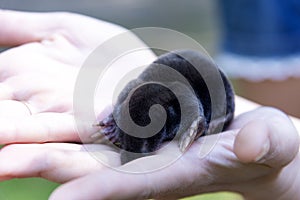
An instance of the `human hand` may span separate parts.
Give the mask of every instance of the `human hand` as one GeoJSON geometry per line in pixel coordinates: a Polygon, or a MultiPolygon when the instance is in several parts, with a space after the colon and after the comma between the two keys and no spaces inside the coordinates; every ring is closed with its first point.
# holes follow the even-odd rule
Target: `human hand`
{"type": "MultiPolygon", "coordinates": [[[[73,116],[73,91],[77,75],[81,66],[89,54],[100,44],[110,38],[122,32],[127,31],[124,28],[102,21],[80,15],[67,13],[29,13],[12,11],[0,10],[0,21],[1,25],[0,34],[0,46],[14,47],[0,54],[0,61],[1,65],[0,72],[0,144],[32,142],[55,142],[65,141],[80,142],[76,129],[73,116]]],[[[151,52],[138,57],[134,60],[138,63],[140,57],[146,60],[155,58],[151,52]]],[[[121,76],[123,70],[127,68],[126,63],[122,64],[126,66],[119,67],[118,71],[121,76]]],[[[91,127],[87,131],[96,131],[91,127]]],[[[115,78],[119,74],[114,74],[115,78]]],[[[132,58],[129,58],[133,64],[132,58]]]]}
{"type": "MultiPolygon", "coordinates": [[[[28,13],[0,10],[0,46],[10,47],[10,49],[0,54],[0,61],[1,65],[0,72],[0,144],[19,143],[29,142],[38,143],[42,142],[67,141],[80,142],[73,119],[73,89],[77,74],[81,65],[89,53],[98,45],[110,37],[125,30],[115,25],[78,15],[63,13],[28,13]]],[[[0,155],[1,162],[0,171],[0,179],[3,180],[15,177],[42,176],[58,182],[69,180],[74,177],[69,175],[70,173],[62,173],[56,176],[52,175],[57,170],[51,166],[57,167],[57,163],[61,162],[60,158],[65,158],[58,151],[70,155],[70,162],[64,165],[71,165],[72,152],[83,151],[83,146],[75,144],[54,144],[50,144],[10,145],[2,149],[0,155]],[[39,175],[34,173],[39,171],[46,166],[49,171],[39,175]],[[38,160],[42,158],[44,162],[33,162],[33,158],[38,160]]],[[[95,165],[92,161],[89,165],[91,172],[95,165]]],[[[85,157],[86,153],[77,153],[81,158],[85,157]]],[[[109,158],[114,162],[112,153],[109,158]]],[[[106,147],[99,145],[97,149],[106,147]]]]}
{"type": "MultiPolygon", "coordinates": [[[[56,182],[65,182],[96,170],[102,169],[103,165],[92,159],[85,149],[87,147],[98,151],[101,158],[106,159],[111,166],[119,165],[119,154],[109,147],[104,145],[95,145],[91,144],[84,146],[80,144],[62,143],[53,142],[81,142],[77,132],[73,114],[73,91],[76,78],[82,64],[88,56],[95,48],[108,39],[127,30],[121,27],[99,20],[75,14],[65,13],[30,13],[0,10],[0,46],[11,48],[0,54],[0,124],[0,144],[7,144],[0,152],[0,181],[17,177],[23,177],[40,176],[56,182]],[[14,143],[36,143],[34,144],[12,144],[14,143]],[[86,163],[86,167],[82,167],[82,163],[86,163]],[[77,161],[81,162],[78,166],[77,161]]],[[[119,80],[117,76],[123,76],[122,72],[138,65],[142,64],[155,58],[151,51],[143,51],[143,57],[137,52],[133,56],[138,56],[134,59],[129,56],[120,61],[115,67],[119,73],[114,73],[115,81],[119,80]]],[[[95,130],[91,126],[86,131],[92,135],[95,130]]],[[[107,83],[111,85],[114,79],[107,83]]],[[[97,105],[103,108],[107,105],[97,105]]],[[[139,42],[139,38],[133,36],[139,42]]]]}
{"type": "MultiPolygon", "coordinates": [[[[136,175],[118,172],[106,167],[97,161],[79,144],[58,143],[40,144],[17,144],[9,145],[0,151],[0,172],[2,180],[17,177],[25,177],[38,176],[59,182],[74,180],[66,184],[55,193],[52,198],[77,199],[95,198],[99,199],[114,198],[156,197],[160,198],[169,197],[178,197],[213,191],[228,190],[240,192],[250,198],[262,199],[276,197],[283,195],[289,195],[293,192],[298,179],[295,175],[299,165],[298,156],[294,157],[298,150],[298,138],[293,127],[287,118],[277,111],[266,109],[261,109],[243,115],[235,120],[230,131],[222,133],[220,140],[217,145],[207,157],[200,159],[198,155],[199,146],[206,145],[199,140],[176,162],[167,168],[148,174],[140,174],[136,175]],[[253,161],[259,154],[265,140],[269,138],[270,149],[262,162],[253,161]],[[293,188],[286,194],[281,193],[286,187],[293,188]],[[85,191],[81,190],[82,184],[86,184],[85,191]],[[100,185],[102,193],[95,185],[100,185]],[[274,191],[279,186],[282,190],[274,191]],[[259,120],[251,122],[254,118],[259,120]],[[272,194],[265,192],[272,191],[272,194]]],[[[1,72],[1,100],[0,104],[1,116],[0,120],[3,125],[0,130],[1,134],[0,143],[63,141],[80,141],[75,130],[72,113],[72,95],[74,83],[80,66],[88,54],[101,42],[114,34],[122,32],[122,28],[86,17],[69,14],[34,14],[5,11],[0,11],[0,21],[3,27],[0,31],[0,45],[5,46],[20,46],[0,54],[1,72]],[[29,26],[15,26],[15,24],[26,24],[29,26]],[[81,23],[88,30],[82,31],[81,23]]],[[[168,152],[176,152],[177,146],[173,144],[156,156],[142,158],[129,163],[118,169],[131,171],[137,166],[146,166],[150,167],[160,161],[169,157],[168,152]]],[[[119,154],[109,147],[102,145],[93,145],[88,149],[93,148],[114,167],[119,166],[119,154]]],[[[149,61],[154,56],[149,54],[149,61]]]]}
{"type": "MultiPolygon", "coordinates": [[[[202,138],[194,143],[188,151],[174,163],[169,166],[151,173],[144,173],[138,174],[121,172],[107,168],[74,180],[63,185],[54,192],[50,199],[143,199],[147,198],[168,199],[172,199],[197,194],[218,191],[234,191],[243,194],[246,199],[297,199],[299,196],[298,187],[300,180],[298,173],[300,164],[299,155],[299,137],[293,125],[287,117],[279,111],[271,108],[259,108],[259,109],[245,113],[237,117],[233,122],[229,130],[222,133],[214,148],[204,157],[200,159],[199,152],[202,145],[206,145],[202,138]]],[[[119,170],[126,170],[131,171],[137,167],[151,168],[163,160],[167,160],[170,155],[169,153],[178,151],[177,144],[168,146],[166,151],[154,156],[141,158],[119,167],[119,170]]],[[[219,137],[218,135],[211,135],[210,138],[219,137]]]]}

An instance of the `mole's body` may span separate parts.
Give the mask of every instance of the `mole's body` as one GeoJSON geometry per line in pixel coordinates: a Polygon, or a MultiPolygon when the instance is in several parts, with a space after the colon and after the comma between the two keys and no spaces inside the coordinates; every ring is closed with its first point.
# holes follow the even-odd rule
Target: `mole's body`
{"type": "MultiPolygon", "coordinates": [[[[130,82],[122,91],[114,108],[113,114],[98,123],[101,128],[100,133],[106,135],[109,140],[121,148],[126,152],[140,153],[144,155],[158,150],[165,142],[170,141],[178,134],[181,150],[185,150],[192,142],[200,136],[210,133],[220,125],[221,129],[225,129],[233,118],[234,114],[234,93],[228,80],[221,71],[217,70],[218,74],[199,74],[199,70],[217,68],[206,56],[194,51],[180,51],[166,54],[161,56],[153,63],[136,79],[130,82]],[[159,104],[164,108],[166,115],[166,120],[162,128],[156,134],[148,133],[141,133],[141,137],[133,136],[124,132],[117,124],[126,124],[126,120],[132,119],[133,122],[141,127],[146,126],[151,122],[149,115],[149,110],[154,104],[159,104]],[[214,114],[217,118],[212,119],[212,103],[209,90],[206,84],[207,80],[215,80],[215,76],[220,76],[224,86],[218,90],[225,90],[223,98],[224,105],[215,109],[214,114]],[[168,66],[171,71],[179,72],[188,82],[185,82],[178,79],[174,79],[174,75],[167,69],[160,66],[168,66]],[[130,116],[127,116],[123,109],[126,104],[128,105],[130,116]],[[182,109],[186,109],[185,116],[181,117],[182,109]],[[165,86],[156,83],[158,82],[168,83],[165,86]],[[178,93],[183,102],[178,101],[178,93]],[[190,86],[194,93],[189,92],[190,86]],[[152,136],[147,138],[147,134],[152,136]],[[178,124],[182,124],[181,128],[178,124]]],[[[154,113],[154,117],[160,117],[160,110],[154,113]]],[[[123,162],[133,159],[131,158],[123,158],[123,162]]],[[[127,130],[131,131],[130,126],[127,130]]]]}

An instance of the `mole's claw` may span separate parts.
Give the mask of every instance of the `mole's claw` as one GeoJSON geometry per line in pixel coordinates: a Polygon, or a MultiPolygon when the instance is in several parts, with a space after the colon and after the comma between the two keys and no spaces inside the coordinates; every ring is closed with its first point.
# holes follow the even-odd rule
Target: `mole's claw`
{"type": "Polygon", "coordinates": [[[115,122],[112,114],[111,114],[98,123],[98,126],[109,126],[115,124],[115,122]]]}
{"type": "Polygon", "coordinates": [[[109,135],[115,131],[115,126],[106,126],[108,127],[103,127],[97,132],[91,135],[91,138],[97,138],[102,136],[106,136],[109,135]]]}
{"type": "Polygon", "coordinates": [[[98,139],[103,137],[104,135],[102,133],[98,132],[94,133],[89,137],[92,139],[98,139]]]}
{"type": "Polygon", "coordinates": [[[186,132],[184,132],[181,136],[179,140],[179,147],[181,151],[181,152],[185,152],[191,145],[195,139],[202,135],[205,129],[203,123],[204,125],[205,121],[203,117],[198,117],[197,119],[193,121],[191,125],[186,132]],[[199,127],[201,127],[200,129],[199,131],[199,127]]]}
{"type": "Polygon", "coordinates": [[[112,114],[109,115],[109,116],[98,122],[92,125],[98,127],[99,131],[91,135],[90,138],[94,140],[95,141],[104,141],[105,139],[104,135],[105,136],[109,139],[114,137],[116,129],[116,125],[112,114]]]}
{"type": "Polygon", "coordinates": [[[102,134],[106,135],[110,135],[109,134],[114,132],[115,130],[115,126],[106,126],[108,127],[101,128],[99,132],[102,134]]]}

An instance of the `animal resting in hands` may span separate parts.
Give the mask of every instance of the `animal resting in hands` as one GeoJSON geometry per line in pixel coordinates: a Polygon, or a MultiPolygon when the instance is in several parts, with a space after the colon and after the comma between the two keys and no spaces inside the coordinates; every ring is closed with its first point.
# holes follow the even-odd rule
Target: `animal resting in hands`
{"type": "Polygon", "coordinates": [[[176,138],[179,140],[179,147],[181,151],[185,151],[192,143],[196,139],[202,136],[222,131],[228,126],[234,115],[234,93],[231,85],[229,81],[225,76],[208,57],[198,52],[190,50],[182,50],[164,54],[151,64],[140,74],[138,78],[128,83],[119,96],[113,111],[110,115],[98,123],[100,130],[98,136],[106,136],[108,140],[122,149],[121,154],[121,159],[123,163],[145,155],[149,155],[160,148],[163,144],[176,138]],[[222,87],[213,86],[214,94],[225,94],[217,96],[221,102],[212,109],[212,98],[217,95],[210,94],[210,88],[207,82],[212,83],[216,83],[219,78],[222,87]],[[138,133],[132,134],[137,131],[135,126],[144,127],[155,122],[165,122],[154,134],[152,129],[138,129],[138,133]],[[158,104],[162,107],[158,107],[152,106],[158,104]],[[149,115],[152,108],[152,116],[149,115]],[[166,119],[161,119],[163,115],[166,119]]]}

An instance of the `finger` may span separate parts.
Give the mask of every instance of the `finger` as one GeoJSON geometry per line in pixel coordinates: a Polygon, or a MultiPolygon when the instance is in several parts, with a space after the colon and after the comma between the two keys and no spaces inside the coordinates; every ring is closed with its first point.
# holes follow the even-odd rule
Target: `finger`
{"type": "MultiPolygon", "coordinates": [[[[153,156],[140,158],[120,167],[116,170],[106,169],[100,172],[96,172],[67,183],[58,188],[50,197],[51,200],[70,199],[78,200],[81,199],[139,199],[160,198],[165,199],[169,198],[174,199],[183,196],[195,194],[195,190],[190,184],[194,183],[193,185],[197,190],[199,192],[207,182],[205,179],[205,169],[197,161],[195,165],[187,160],[178,159],[175,163],[169,164],[150,173],[136,173],[141,171],[141,167],[146,170],[152,168],[169,159],[170,154],[174,153],[174,150],[180,153],[177,144],[175,144],[163,154],[153,156]],[[199,184],[190,179],[200,175],[203,174],[203,181],[199,184]],[[85,189],[83,190],[77,190],[84,185],[85,189]]],[[[191,148],[193,151],[193,144],[191,148]]]]}
{"type": "Polygon", "coordinates": [[[31,42],[39,42],[45,40],[52,41],[52,36],[56,33],[61,34],[73,41],[77,43],[93,45],[97,46],[100,43],[111,37],[126,30],[116,25],[113,25],[106,22],[83,16],[77,14],[65,13],[42,13],[24,12],[8,10],[0,10],[0,23],[2,28],[0,30],[0,46],[12,46],[19,45],[31,42]],[[84,33],[78,27],[78,23],[84,24],[86,28],[84,33]],[[106,32],[102,30],[106,28],[106,32]],[[71,36],[69,32],[73,32],[71,36]],[[100,33],[101,37],[98,37],[100,33]]]}
{"type": "MultiPolygon", "coordinates": [[[[57,182],[65,182],[92,172],[96,170],[101,170],[106,167],[84,150],[82,145],[62,143],[54,143],[50,144],[16,144],[7,146],[1,149],[0,154],[0,180],[5,180],[13,178],[38,177],[46,178],[46,179],[57,182]]],[[[110,166],[119,164],[119,158],[118,153],[111,151],[105,145],[98,145],[93,149],[98,152],[97,156],[109,161],[110,166]]]]}
{"type": "Polygon", "coordinates": [[[106,169],[100,172],[95,172],[74,180],[63,185],[54,191],[49,199],[53,200],[74,199],[72,200],[89,199],[148,199],[152,198],[171,199],[176,199],[183,196],[196,194],[195,191],[189,191],[187,186],[181,183],[187,183],[188,177],[185,175],[188,173],[182,173],[178,176],[174,176],[174,172],[172,168],[168,168],[168,171],[164,170],[160,170],[154,173],[133,174],[129,173],[123,173],[113,170],[106,169]],[[80,190],[80,188],[84,185],[85,190],[80,190]]]}
{"type": "Polygon", "coordinates": [[[118,173],[117,171],[109,170],[102,173],[94,173],[78,179],[76,181],[67,183],[58,189],[53,193],[49,199],[53,200],[74,199],[72,200],[87,199],[147,199],[148,195],[145,187],[146,183],[144,178],[145,174],[144,175],[138,174],[139,175],[126,174],[118,173]],[[79,191],[80,185],[84,185],[84,190],[79,191]]]}
{"type": "MultiPolygon", "coordinates": [[[[41,114],[36,114],[25,117],[0,117],[0,125],[0,144],[17,143],[32,142],[65,141],[72,141],[79,142],[81,141],[76,128],[76,124],[74,119],[72,115],[64,113],[39,113],[41,114]]],[[[94,130],[91,124],[91,129],[86,129],[87,133],[94,130]]]]}
{"type": "Polygon", "coordinates": [[[264,164],[274,168],[278,168],[284,166],[290,162],[296,155],[298,151],[299,147],[299,137],[295,128],[289,119],[279,111],[273,109],[265,108],[259,111],[264,111],[265,113],[269,113],[269,117],[262,120],[254,120],[248,123],[241,129],[236,138],[234,146],[234,151],[238,158],[243,162],[247,163],[251,162],[255,162],[260,164],[264,164]]]}
{"type": "Polygon", "coordinates": [[[250,122],[243,127],[237,136],[235,141],[234,148],[236,154],[240,161],[244,162],[245,163],[254,162],[260,159],[262,155],[263,156],[269,151],[270,145],[268,137],[268,131],[269,131],[266,123],[261,121],[255,120],[251,122],[250,122]]]}
{"type": "Polygon", "coordinates": [[[8,85],[1,83],[0,84],[0,101],[3,100],[8,100],[13,98],[13,91],[8,85]]]}
{"type": "Polygon", "coordinates": [[[25,102],[16,101],[12,100],[4,100],[0,101],[0,118],[17,117],[25,116],[29,116],[31,113],[30,109],[29,108],[25,102]]]}
{"type": "Polygon", "coordinates": [[[0,33],[0,46],[12,46],[19,45],[31,42],[38,42],[42,40],[48,36],[50,32],[55,30],[59,28],[60,20],[62,20],[59,15],[52,14],[32,13],[21,12],[17,11],[5,10],[0,10],[0,22],[1,26],[0,33]]]}
{"type": "MultiPolygon", "coordinates": [[[[38,112],[64,112],[68,111],[72,109],[72,98],[70,98],[72,95],[72,88],[70,92],[68,89],[74,87],[70,84],[73,84],[73,80],[67,77],[63,80],[67,83],[63,86],[61,85],[63,77],[57,76],[54,77],[50,75],[46,77],[38,73],[25,73],[25,74],[14,76],[6,80],[6,84],[15,89],[13,95],[14,100],[25,101],[29,102],[38,112]],[[54,78],[57,81],[53,81],[54,78]]],[[[67,74],[71,74],[66,71],[62,71],[62,73],[66,72],[67,74]]]]}

